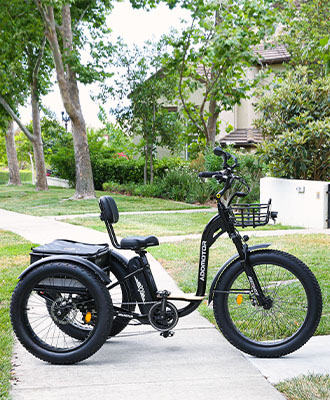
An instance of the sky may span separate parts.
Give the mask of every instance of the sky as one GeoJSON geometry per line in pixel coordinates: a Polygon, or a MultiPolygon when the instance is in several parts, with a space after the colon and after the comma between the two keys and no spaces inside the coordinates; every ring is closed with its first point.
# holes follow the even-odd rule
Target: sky
{"type": "MultiPolygon", "coordinates": [[[[142,45],[147,39],[159,39],[162,34],[169,33],[171,27],[179,28],[181,18],[189,18],[187,11],[177,8],[170,10],[163,4],[158,5],[156,8],[148,12],[143,10],[133,10],[128,0],[122,2],[115,2],[113,11],[108,19],[109,27],[112,29],[114,37],[121,36],[127,44],[133,44],[142,45]]],[[[99,108],[90,98],[90,93],[96,87],[79,85],[81,103],[87,126],[92,127],[101,127],[101,123],[98,120],[97,115],[99,108]]],[[[54,90],[42,99],[44,105],[56,114],[59,121],[62,121],[61,113],[64,109],[57,85],[55,83],[54,90]]],[[[31,111],[30,105],[20,110],[22,119],[25,124],[32,120],[31,111]]]]}

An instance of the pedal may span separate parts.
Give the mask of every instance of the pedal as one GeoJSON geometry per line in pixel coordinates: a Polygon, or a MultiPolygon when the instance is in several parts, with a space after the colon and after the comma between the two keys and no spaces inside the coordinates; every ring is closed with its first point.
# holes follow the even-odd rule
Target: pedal
{"type": "Polygon", "coordinates": [[[161,336],[165,338],[172,337],[174,336],[175,332],[173,331],[163,331],[165,332],[161,332],[160,335],[161,336]]]}
{"type": "Polygon", "coordinates": [[[158,291],[156,292],[157,298],[168,298],[166,297],[170,296],[171,292],[170,292],[166,290],[161,290],[163,291],[158,291]]]}

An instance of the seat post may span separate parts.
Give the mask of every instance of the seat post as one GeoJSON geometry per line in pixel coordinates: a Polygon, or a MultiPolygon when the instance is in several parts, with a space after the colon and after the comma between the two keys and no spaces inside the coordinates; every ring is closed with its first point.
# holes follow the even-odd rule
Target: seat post
{"type": "Polygon", "coordinates": [[[146,258],[147,251],[143,250],[138,249],[140,250],[135,250],[135,254],[136,253],[139,255],[142,262],[142,266],[144,267],[149,266],[149,263],[147,257],[146,258]]]}
{"type": "Polygon", "coordinates": [[[106,220],[104,220],[107,230],[109,236],[112,244],[116,249],[121,249],[121,247],[118,242],[113,228],[112,224],[108,223],[110,222],[106,220]]]}

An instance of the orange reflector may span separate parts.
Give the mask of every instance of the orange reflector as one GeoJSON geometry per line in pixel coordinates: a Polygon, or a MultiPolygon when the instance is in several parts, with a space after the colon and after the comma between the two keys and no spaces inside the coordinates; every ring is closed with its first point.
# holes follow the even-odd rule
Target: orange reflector
{"type": "Polygon", "coordinates": [[[86,323],[90,323],[91,319],[92,319],[92,315],[91,312],[87,312],[85,316],[85,321],[86,323]]]}
{"type": "Polygon", "coordinates": [[[239,294],[236,299],[237,304],[240,305],[242,304],[243,300],[243,296],[240,294],[239,294]]]}

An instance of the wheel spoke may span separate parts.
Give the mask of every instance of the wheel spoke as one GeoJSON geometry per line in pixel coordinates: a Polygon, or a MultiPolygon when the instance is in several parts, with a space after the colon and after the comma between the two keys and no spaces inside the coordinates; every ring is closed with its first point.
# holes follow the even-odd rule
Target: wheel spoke
{"type": "MultiPolygon", "coordinates": [[[[236,329],[245,337],[250,341],[267,344],[284,342],[297,333],[300,328],[303,324],[306,317],[308,305],[307,297],[304,288],[297,277],[287,269],[277,265],[266,263],[253,267],[266,297],[270,299],[271,305],[269,309],[265,309],[259,306],[253,294],[250,294],[249,299],[245,295],[241,304],[237,304],[235,296],[228,294],[225,295],[227,299],[226,303],[229,316],[236,329]]],[[[224,290],[231,291],[244,287],[247,283],[246,273],[242,269],[239,274],[232,282],[231,286],[224,290]]]]}

